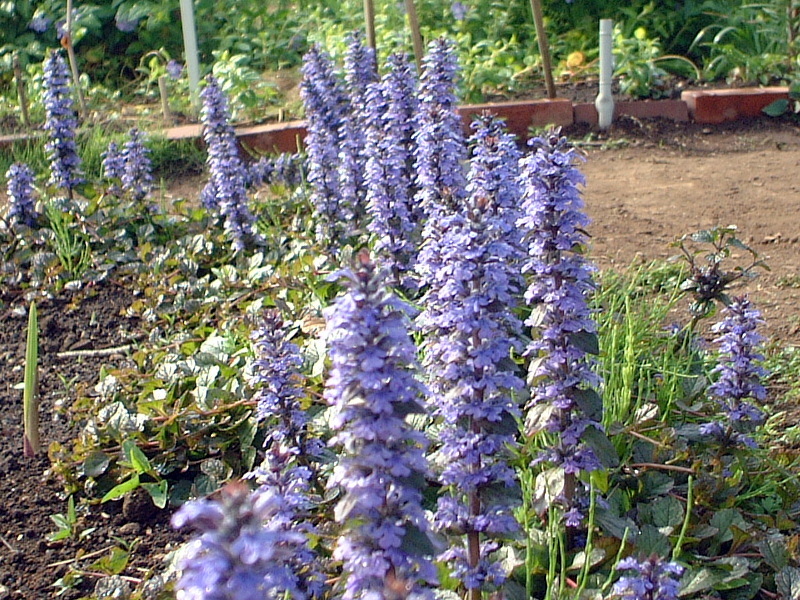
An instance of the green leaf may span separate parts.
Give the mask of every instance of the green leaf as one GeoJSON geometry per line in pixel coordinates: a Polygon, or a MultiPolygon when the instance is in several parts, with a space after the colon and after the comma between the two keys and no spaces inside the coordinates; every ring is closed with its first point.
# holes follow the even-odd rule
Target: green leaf
{"type": "Polygon", "coordinates": [[[765,562],[775,571],[779,571],[788,565],[789,561],[789,555],[786,546],[786,539],[781,535],[775,535],[761,541],[757,546],[765,562]]]}
{"type": "Polygon", "coordinates": [[[151,497],[155,506],[163,509],[166,505],[168,497],[168,483],[165,479],[157,483],[142,483],[141,486],[151,497]]]}
{"type": "Polygon", "coordinates": [[[775,576],[775,582],[778,593],[780,597],[789,600],[797,600],[800,596],[800,569],[790,566],[786,566],[779,571],[775,576]]]}
{"type": "Polygon", "coordinates": [[[700,568],[700,569],[688,571],[682,578],[683,585],[680,590],[679,595],[681,597],[690,596],[702,591],[712,589],[720,580],[722,577],[710,569],[706,568],[700,568]]]}
{"type": "Polygon", "coordinates": [[[95,561],[90,568],[93,571],[98,571],[110,575],[116,575],[124,571],[127,566],[129,558],[129,553],[118,547],[114,547],[108,554],[95,561]]]}
{"type": "Polygon", "coordinates": [[[538,474],[534,483],[534,488],[532,498],[532,505],[537,514],[545,514],[550,506],[555,502],[557,498],[563,494],[565,483],[565,474],[563,468],[556,467],[547,469],[538,474]]]}
{"type": "Polygon", "coordinates": [[[111,500],[115,500],[121,497],[139,487],[140,483],[138,474],[135,474],[133,477],[119,484],[107,492],[100,502],[106,502],[111,500]]]}
{"type": "Polygon", "coordinates": [[[405,525],[406,530],[400,545],[400,551],[416,556],[425,555],[432,555],[436,554],[436,548],[429,536],[417,527],[413,525],[405,525]]]}
{"type": "Polygon", "coordinates": [[[528,435],[534,435],[544,431],[553,414],[558,410],[550,404],[544,401],[533,406],[527,411],[525,423],[525,430],[528,435]]]}
{"type": "Polygon", "coordinates": [[[151,473],[153,470],[151,465],[148,459],[138,446],[134,440],[129,439],[122,442],[122,449],[127,461],[131,464],[132,468],[140,474],[151,473]]]}
{"type": "Polygon", "coordinates": [[[724,509],[716,512],[710,521],[710,526],[718,528],[717,538],[719,542],[726,542],[733,539],[733,534],[730,526],[735,525],[744,531],[750,528],[739,512],[734,509],[724,509]]]}
{"type": "Polygon", "coordinates": [[[86,477],[97,477],[103,474],[108,468],[110,460],[108,455],[101,451],[94,451],[87,456],[83,463],[83,472],[86,477]]]}
{"type": "Polygon", "coordinates": [[[669,539],[653,525],[647,524],[642,527],[639,535],[636,540],[636,547],[639,554],[649,556],[654,554],[661,557],[666,557],[671,550],[669,539]]]}
{"type": "Polygon", "coordinates": [[[574,346],[589,354],[596,355],[600,354],[599,341],[597,334],[584,331],[578,331],[569,335],[569,340],[574,346]]]}
{"type": "Polygon", "coordinates": [[[619,458],[615,447],[603,432],[590,425],[581,435],[581,439],[590,446],[603,467],[608,468],[616,468],[619,464],[619,458]]]}
{"type": "Polygon", "coordinates": [[[652,503],[651,512],[653,525],[657,527],[675,527],[683,522],[684,515],[684,511],[682,503],[672,496],[660,497],[652,503]]]}
{"type": "Polygon", "coordinates": [[[778,117],[783,115],[787,113],[789,109],[789,100],[785,98],[781,98],[771,103],[762,109],[762,112],[771,117],[778,117]]]}
{"type": "Polygon", "coordinates": [[[598,422],[602,420],[603,414],[603,398],[593,389],[574,389],[571,394],[573,399],[584,414],[589,419],[598,422]]]}

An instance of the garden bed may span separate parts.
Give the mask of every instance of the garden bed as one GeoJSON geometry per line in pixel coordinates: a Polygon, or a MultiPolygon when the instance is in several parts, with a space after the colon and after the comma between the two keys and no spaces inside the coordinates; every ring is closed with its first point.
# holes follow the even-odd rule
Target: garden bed
{"type": "MultiPolygon", "coordinates": [[[[591,135],[587,125],[574,125],[565,130],[584,147],[587,158],[585,198],[592,220],[590,254],[602,269],[625,269],[631,264],[666,258],[677,251],[668,245],[678,236],[706,227],[738,225],[740,238],[752,245],[772,268],[745,287],[767,319],[765,332],[778,348],[800,346],[800,325],[796,309],[800,294],[800,215],[796,209],[800,188],[791,175],[800,163],[800,134],[791,122],[758,119],[712,128],[697,124],[624,118],[605,135],[591,135]]],[[[53,582],[72,568],[84,571],[83,582],[61,596],[70,600],[89,593],[97,579],[95,562],[109,556],[112,548],[129,547],[129,561],[121,572],[133,584],[152,568],[160,569],[164,555],[184,538],[167,526],[171,510],[155,510],[145,495],[143,504],[110,502],[79,510],[75,538],[49,543],[43,536],[56,529],[49,516],[67,511],[62,481],[50,471],[47,458],[22,458],[21,391],[15,387],[22,379],[25,327],[20,296],[5,294],[0,315],[0,420],[2,432],[0,451],[0,600],[46,598],[54,592],[53,582]],[[91,528],[95,530],[81,540],[79,533],[91,528]]],[[[135,293],[121,280],[62,294],[40,305],[43,442],[67,444],[74,435],[54,406],[67,405],[78,395],[92,395],[102,365],[110,369],[130,363],[129,350],[123,347],[148,335],[148,325],[126,315],[135,293]],[[95,351],[122,346],[111,353],[95,351]]],[[[786,411],[784,426],[800,420],[797,408],[786,403],[780,389],[772,388],[773,411],[786,411]]],[[[204,182],[200,178],[171,187],[173,195],[195,198],[204,182]]]]}

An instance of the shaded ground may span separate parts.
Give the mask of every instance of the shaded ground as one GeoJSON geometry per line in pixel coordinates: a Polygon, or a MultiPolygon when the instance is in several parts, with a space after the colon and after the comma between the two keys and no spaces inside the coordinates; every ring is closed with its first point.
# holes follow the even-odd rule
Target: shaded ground
{"type": "Polygon", "coordinates": [[[101,365],[122,364],[126,359],[123,351],[91,357],[91,351],[123,346],[138,335],[138,323],[122,315],[133,299],[130,291],[112,283],[102,287],[39,303],[42,454],[35,460],[22,457],[22,424],[21,391],[14,387],[23,380],[26,316],[13,309],[13,295],[1,295],[0,314],[0,599],[29,600],[53,597],[57,590],[51,584],[73,567],[87,571],[80,586],[63,594],[61,598],[76,598],[93,590],[97,578],[88,567],[123,541],[133,548],[126,575],[132,577],[131,582],[159,563],[170,543],[179,538],[168,526],[169,515],[165,512],[133,510],[122,502],[110,502],[77,512],[76,533],[95,528],[87,538],[49,542],[43,537],[57,529],[49,515],[68,512],[63,483],[49,471],[48,446],[56,441],[65,444],[75,435],[59,414],[58,405],[69,402],[79,393],[86,393],[96,384],[101,365]]]}
{"type": "MultiPolygon", "coordinates": [[[[589,129],[573,128],[565,132],[575,140],[581,140],[588,159],[583,168],[587,178],[585,198],[592,221],[591,257],[603,268],[625,268],[635,260],[666,258],[676,252],[668,244],[680,235],[716,225],[738,225],[741,238],[752,245],[773,268],[746,287],[767,320],[767,333],[783,345],[800,345],[800,319],[797,309],[800,285],[800,133],[794,124],[760,119],[713,130],[692,124],[621,122],[607,136],[588,138],[589,129]]],[[[123,510],[122,503],[107,503],[80,514],[77,529],[98,528],[86,539],[49,543],[42,537],[55,529],[49,515],[67,512],[63,486],[48,471],[49,461],[44,457],[33,460],[22,458],[21,391],[14,387],[21,381],[26,317],[14,310],[17,297],[0,292],[0,499],[0,600],[53,597],[52,583],[72,565],[87,569],[95,558],[74,561],[78,552],[98,552],[118,543],[115,537],[135,546],[130,564],[123,573],[133,582],[160,560],[179,538],[169,530],[167,511],[152,513],[123,510]]],[[[78,390],[92,390],[102,364],[121,364],[127,360],[124,351],[103,356],[73,356],[62,352],[118,347],[143,334],[139,323],[123,315],[132,298],[131,291],[110,283],[102,287],[40,304],[42,336],[42,419],[44,443],[69,441],[72,433],[63,421],[54,420],[54,405],[72,400],[78,390]]],[[[172,186],[166,197],[193,197],[202,186],[202,178],[191,178],[172,186]]],[[[96,578],[87,571],[82,586],[61,596],[74,599],[91,591],[96,578]]]]}

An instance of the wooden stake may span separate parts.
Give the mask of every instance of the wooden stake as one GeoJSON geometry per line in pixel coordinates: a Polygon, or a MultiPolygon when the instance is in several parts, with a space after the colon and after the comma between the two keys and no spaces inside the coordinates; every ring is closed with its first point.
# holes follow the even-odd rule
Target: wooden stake
{"type": "Polygon", "coordinates": [[[543,67],[548,98],[552,99],[556,97],[555,87],[552,74],[551,58],[549,50],[549,45],[544,23],[541,0],[530,0],[531,4],[539,49],[543,67]]]}
{"type": "Polygon", "coordinates": [[[67,0],[67,12],[65,28],[65,35],[61,40],[61,44],[67,51],[75,89],[78,97],[81,117],[83,121],[87,115],[87,108],[85,100],[80,84],[79,74],[77,62],[71,37],[72,27],[72,0],[67,0]]]}
{"type": "Polygon", "coordinates": [[[422,64],[424,53],[423,42],[420,30],[419,23],[414,0],[405,0],[405,6],[408,17],[409,25],[411,31],[414,53],[418,72],[421,76],[422,68],[422,64]]]}
{"type": "Polygon", "coordinates": [[[377,50],[376,43],[375,18],[375,9],[374,0],[364,0],[364,11],[367,40],[368,45],[375,50],[377,50]]]}

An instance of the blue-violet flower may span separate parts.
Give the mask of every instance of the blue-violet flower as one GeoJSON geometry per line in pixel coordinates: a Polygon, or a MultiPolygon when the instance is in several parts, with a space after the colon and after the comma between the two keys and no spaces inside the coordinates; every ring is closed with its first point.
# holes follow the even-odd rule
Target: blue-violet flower
{"type": "MultiPolygon", "coordinates": [[[[544,430],[557,435],[557,443],[542,453],[537,460],[551,462],[573,480],[580,471],[592,471],[601,467],[593,449],[581,439],[587,428],[603,429],[599,419],[603,402],[593,390],[601,381],[592,370],[591,340],[595,338],[596,328],[587,299],[594,287],[591,276],[592,269],[581,252],[586,240],[587,216],[582,212],[583,204],[578,186],[584,182],[582,174],[573,166],[578,156],[556,130],[545,137],[530,140],[533,152],[521,160],[522,216],[517,223],[523,232],[528,258],[523,270],[532,278],[525,295],[526,302],[535,308],[526,324],[534,326],[534,339],[525,352],[531,357],[529,380],[532,384],[531,400],[527,409],[529,435],[544,430]]],[[[566,497],[562,499],[566,513],[575,507],[575,498],[566,497]]],[[[570,519],[574,524],[575,514],[570,512],[570,519]]]]}
{"type": "Polygon", "coordinates": [[[35,209],[33,196],[34,190],[34,180],[33,171],[25,163],[13,163],[6,172],[7,186],[7,193],[10,205],[9,218],[13,222],[30,226],[35,225],[38,215],[35,209]]]}
{"type": "Polygon", "coordinates": [[[406,594],[429,596],[429,585],[435,584],[436,570],[428,555],[434,549],[420,546],[420,540],[426,539],[427,524],[421,505],[421,480],[427,469],[424,452],[427,443],[424,435],[411,429],[405,418],[410,414],[424,412],[420,401],[425,390],[415,376],[415,347],[408,334],[407,307],[386,290],[383,273],[377,269],[366,251],[361,251],[356,271],[343,271],[349,288],[326,313],[327,327],[326,331],[331,367],[324,395],[334,411],[332,426],[336,433],[330,442],[339,448],[340,459],[329,481],[329,486],[342,488],[344,496],[335,509],[336,521],[347,526],[334,551],[334,558],[342,560],[346,578],[343,600],[364,599],[386,600],[402,584],[406,594]],[[403,540],[417,539],[415,549],[403,540]]]}
{"type": "Polygon", "coordinates": [[[649,558],[641,561],[631,557],[622,560],[616,565],[617,570],[634,570],[636,574],[621,577],[613,586],[612,595],[623,600],[677,600],[680,586],[680,579],[684,571],[683,567],[673,562],[668,562],[654,555],[649,558]]]}
{"type": "Polygon", "coordinates": [[[764,413],[746,400],[751,399],[762,401],[766,398],[766,390],[761,382],[768,372],[759,364],[765,358],[758,350],[764,338],[755,330],[763,321],[759,311],[753,308],[749,299],[745,296],[733,300],[723,311],[724,319],[712,327],[712,331],[719,335],[715,341],[719,346],[721,354],[718,366],[711,372],[719,375],[718,380],[709,387],[709,392],[716,400],[723,414],[723,419],[718,419],[702,426],[701,431],[716,438],[722,442],[734,442],[754,447],[755,443],[750,434],[765,420],[764,413]]]}
{"type": "Polygon", "coordinates": [[[510,352],[523,350],[518,340],[523,325],[513,312],[524,283],[519,274],[523,255],[515,225],[518,216],[519,196],[516,185],[519,157],[514,138],[502,130],[502,123],[488,116],[475,121],[474,149],[463,210],[444,219],[438,255],[439,265],[430,278],[430,287],[421,302],[425,308],[416,321],[426,336],[423,346],[425,357],[423,363],[430,378],[434,414],[442,418],[441,447],[434,457],[441,468],[439,479],[449,494],[440,499],[434,523],[442,531],[465,536],[466,548],[451,547],[440,559],[453,561],[453,574],[461,578],[466,588],[475,591],[502,584],[507,574],[491,560],[490,553],[499,547],[492,539],[518,530],[510,503],[483,503],[484,490],[500,485],[510,488],[517,486],[513,469],[507,463],[509,447],[515,445],[516,419],[520,411],[515,395],[525,387],[510,352]]]}
{"type": "Polygon", "coordinates": [[[49,183],[59,188],[66,189],[71,199],[73,189],[84,181],[80,168],[81,161],[77,153],[77,146],[75,140],[77,120],[73,111],[73,104],[70,94],[70,78],[66,63],[60,51],[54,50],[49,55],[44,64],[44,102],[46,114],[45,128],[50,138],[45,147],[50,161],[51,175],[49,183]]]}
{"type": "Polygon", "coordinates": [[[230,124],[230,113],[227,100],[214,76],[207,76],[206,85],[201,93],[203,104],[201,119],[204,126],[203,133],[208,150],[208,164],[211,177],[201,196],[202,203],[209,209],[218,208],[225,218],[225,228],[232,237],[234,248],[238,250],[260,244],[262,239],[255,229],[255,219],[249,208],[246,190],[246,171],[239,155],[238,147],[233,128],[230,124]]]}

